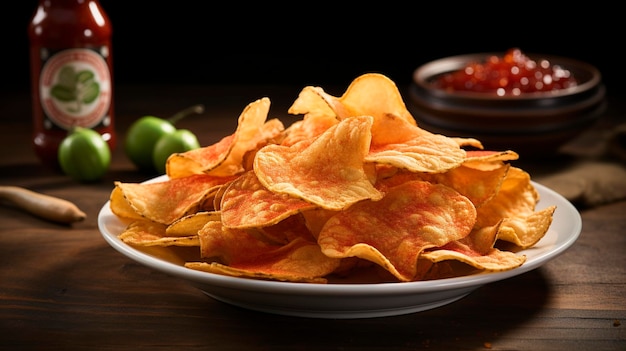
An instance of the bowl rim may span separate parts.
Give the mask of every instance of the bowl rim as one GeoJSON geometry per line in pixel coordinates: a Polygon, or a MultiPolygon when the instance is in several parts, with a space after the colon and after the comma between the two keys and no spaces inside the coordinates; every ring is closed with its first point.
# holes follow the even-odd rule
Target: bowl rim
{"type": "Polygon", "coordinates": [[[598,86],[601,82],[602,78],[601,73],[595,66],[583,61],[567,57],[546,54],[530,53],[523,53],[528,57],[534,60],[545,59],[549,60],[552,65],[559,65],[569,70],[587,71],[591,75],[589,79],[578,83],[577,86],[568,88],[541,92],[531,92],[518,95],[512,95],[496,96],[489,93],[466,91],[457,91],[451,92],[434,87],[428,80],[434,76],[460,69],[470,62],[483,62],[485,58],[494,55],[503,56],[505,52],[482,52],[450,56],[437,59],[421,65],[413,71],[413,82],[430,94],[439,98],[452,97],[486,101],[495,99],[494,97],[501,101],[509,100],[513,101],[534,100],[546,98],[554,98],[565,97],[585,92],[598,86]]]}
{"type": "MultiPolygon", "coordinates": [[[[479,106],[464,104],[460,99],[452,102],[440,98],[436,99],[422,95],[418,92],[415,85],[410,86],[408,90],[409,101],[416,106],[423,106],[424,109],[433,110],[460,115],[479,116],[483,119],[492,119],[496,121],[509,117],[514,117],[534,120],[549,117],[568,115],[580,111],[586,111],[603,102],[606,94],[606,89],[604,85],[600,84],[583,99],[570,101],[568,104],[550,105],[539,105],[522,108],[517,107],[512,111],[510,106],[491,105],[488,109],[484,104],[479,106]]],[[[517,100],[522,102],[525,100],[517,100]]]]}

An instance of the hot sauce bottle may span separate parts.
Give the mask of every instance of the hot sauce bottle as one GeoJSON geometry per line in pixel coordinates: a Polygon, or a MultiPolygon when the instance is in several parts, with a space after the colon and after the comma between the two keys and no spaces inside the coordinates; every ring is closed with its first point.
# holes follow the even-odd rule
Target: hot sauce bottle
{"type": "Polygon", "coordinates": [[[116,143],[114,127],[114,106],[111,41],[112,29],[109,18],[97,0],[40,0],[28,27],[28,34],[30,42],[31,78],[31,89],[33,116],[33,142],[35,153],[43,163],[54,168],[59,168],[57,152],[59,145],[72,127],[77,126],[94,129],[99,132],[112,150],[116,143]]]}

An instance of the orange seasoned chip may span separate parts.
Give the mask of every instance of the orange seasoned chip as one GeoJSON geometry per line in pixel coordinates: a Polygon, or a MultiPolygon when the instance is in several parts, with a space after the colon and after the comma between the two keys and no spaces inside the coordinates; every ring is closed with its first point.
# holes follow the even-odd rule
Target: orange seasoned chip
{"type": "Polygon", "coordinates": [[[511,150],[500,151],[488,150],[472,150],[467,152],[467,162],[483,162],[506,161],[516,160],[520,157],[517,153],[511,150]]]}
{"type": "Polygon", "coordinates": [[[486,271],[503,271],[515,268],[523,264],[526,260],[525,255],[518,255],[509,251],[502,251],[494,247],[499,232],[503,221],[493,226],[473,230],[467,237],[451,242],[441,247],[427,249],[422,253],[421,258],[429,260],[436,263],[444,261],[455,260],[469,265],[475,268],[486,271]]]}
{"type": "Polygon", "coordinates": [[[124,242],[134,244],[140,244],[147,241],[153,241],[161,238],[165,236],[165,231],[166,225],[163,224],[145,220],[139,220],[130,223],[118,237],[124,242]]]}
{"type": "Polygon", "coordinates": [[[532,213],[528,215],[523,215],[512,218],[505,218],[498,232],[498,239],[515,244],[520,249],[525,249],[534,246],[540,239],[544,237],[552,222],[554,213],[556,209],[555,205],[532,213]]]}
{"type": "Polygon", "coordinates": [[[277,223],[269,226],[255,228],[258,230],[258,234],[264,238],[276,244],[286,244],[298,238],[301,238],[310,241],[315,242],[316,238],[307,226],[306,220],[301,212],[296,214],[292,215],[277,223]]]}
{"type": "Polygon", "coordinates": [[[399,117],[413,125],[416,125],[416,121],[406,107],[401,94],[393,81],[384,75],[377,73],[368,73],[360,76],[353,80],[342,96],[338,100],[347,114],[337,113],[340,119],[353,116],[364,115],[373,116],[375,120],[380,118],[385,115],[393,115],[399,117]]]}
{"type": "Polygon", "coordinates": [[[221,216],[223,225],[230,228],[239,228],[262,227],[274,224],[296,213],[305,209],[314,208],[314,205],[299,198],[286,194],[280,194],[274,193],[266,189],[259,181],[256,175],[253,171],[248,171],[230,184],[225,191],[222,197],[221,210],[221,216]]]}
{"type": "Polygon", "coordinates": [[[326,223],[319,235],[318,242],[326,255],[339,258],[355,256],[375,262],[390,272],[401,281],[412,281],[418,273],[416,264],[422,250],[430,247],[441,246],[447,243],[468,236],[475,222],[476,211],[472,203],[466,198],[447,186],[421,181],[410,181],[390,189],[382,200],[360,202],[330,218],[326,223]]]}
{"type": "Polygon", "coordinates": [[[465,161],[465,152],[454,140],[442,135],[430,134],[424,134],[398,144],[373,145],[365,160],[371,162],[386,164],[416,172],[440,173],[457,167],[465,161]]]}
{"type": "Polygon", "coordinates": [[[478,254],[474,252],[469,248],[458,243],[450,244],[450,248],[444,249],[438,249],[426,252],[422,254],[422,258],[428,259],[434,262],[440,262],[446,260],[454,260],[462,262],[484,271],[504,271],[513,269],[519,267],[526,261],[526,257],[522,255],[518,255],[509,251],[503,251],[496,248],[491,249],[487,254],[478,254]]]}
{"type": "Polygon", "coordinates": [[[303,120],[296,121],[285,130],[285,137],[280,144],[286,146],[290,146],[298,142],[312,139],[318,136],[332,126],[339,122],[333,117],[331,119],[324,116],[314,116],[306,115],[303,120]]]}
{"type": "Polygon", "coordinates": [[[217,222],[210,222],[199,232],[201,252],[203,258],[217,258],[217,261],[207,262],[189,262],[184,265],[188,268],[221,274],[259,279],[320,283],[326,283],[325,276],[334,271],[340,265],[340,260],[328,257],[322,253],[319,246],[313,241],[297,238],[285,245],[274,245],[261,240],[242,229],[231,229],[223,227],[217,222]]]}
{"type": "Polygon", "coordinates": [[[383,193],[387,193],[391,189],[397,186],[407,182],[418,180],[425,180],[426,174],[422,173],[411,172],[404,169],[398,169],[394,167],[389,168],[383,167],[379,167],[377,170],[377,176],[375,186],[380,191],[383,193]]]}
{"type": "Polygon", "coordinates": [[[119,201],[111,202],[111,209],[114,214],[122,216],[128,216],[129,207],[133,209],[138,216],[158,223],[169,224],[182,217],[200,210],[206,199],[223,184],[233,179],[232,177],[218,177],[207,175],[192,175],[186,177],[171,179],[165,181],[150,183],[126,183],[117,181],[115,184],[125,201],[119,201]]]}
{"type": "Polygon", "coordinates": [[[434,174],[426,174],[422,176],[422,179],[449,186],[469,198],[476,207],[479,207],[494,197],[498,192],[510,167],[508,163],[492,169],[485,170],[473,168],[462,165],[447,172],[434,174]]]}
{"type": "Polygon", "coordinates": [[[204,174],[206,170],[209,170],[216,167],[220,164],[224,162],[234,146],[235,138],[235,133],[224,137],[218,142],[214,144],[180,153],[176,153],[169,156],[166,162],[166,174],[171,178],[179,178],[194,174],[204,174]]]}
{"type": "Polygon", "coordinates": [[[519,159],[519,155],[515,152],[511,150],[502,151],[484,150],[468,150],[466,153],[467,157],[464,163],[465,166],[484,170],[487,170],[499,167],[505,162],[519,159]]]}
{"type": "MultiPolygon", "coordinates": [[[[239,147],[234,148],[230,156],[228,161],[234,164],[238,164],[240,171],[245,171],[252,170],[254,157],[259,149],[269,144],[280,144],[285,137],[285,129],[283,123],[278,119],[270,119],[262,125],[247,143],[239,143],[239,147]]],[[[212,174],[216,172],[208,172],[212,174]]]]}
{"type": "Polygon", "coordinates": [[[366,116],[345,119],[327,130],[311,143],[304,141],[291,146],[269,145],[258,151],[254,163],[254,170],[260,182],[270,191],[281,194],[288,194],[326,209],[339,210],[366,199],[379,199],[383,196],[372,184],[364,168],[363,159],[369,150],[371,137],[370,129],[373,118],[366,116]]]}
{"type": "Polygon", "coordinates": [[[297,142],[310,139],[318,136],[332,126],[338,123],[338,119],[336,114],[332,107],[331,95],[325,93],[323,89],[319,87],[307,86],[300,92],[298,97],[288,109],[288,113],[297,115],[298,114],[304,115],[302,119],[291,124],[285,131],[286,136],[281,145],[290,146],[297,142]]]}
{"type": "Polygon", "coordinates": [[[120,218],[126,219],[137,220],[145,220],[144,216],[137,212],[126,199],[122,190],[122,188],[116,185],[112,191],[110,195],[110,208],[115,215],[120,218]]]}
{"type": "Polygon", "coordinates": [[[530,175],[519,168],[511,166],[504,179],[497,194],[492,198],[477,209],[478,215],[476,226],[480,228],[494,225],[504,218],[514,218],[525,217],[533,213],[540,197],[530,180],[530,175]]]}
{"type": "Polygon", "coordinates": [[[318,207],[313,208],[305,210],[301,212],[303,217],[305,221],[305,224],[309,231],[314,237],[314,238],[318,238],[320,232],[327,221],[333,216],[339,212],[335,210],[330,210],[318,207]]]}
{"type": "Polygon", "coordinates": [[[487,227],[499,221],[503,221],[498,231],[498,239],[512,243],[520,249],[525,249],[533,246],[546,234],[552,222],[556,206],[549,206],[539,211],[534,210],[540,198],[537,191],[530,180],[530,174],[516,167],[511,167],[505,178],[497,195],[492,199],[486,202],[484,206],[478,208],[477,228],[487,227]]]}
{"type": "MultiPolygon", "coordinates": [[[[288,109],[288,113],[296,115],[300,114],[305,116],[303,119],[311,118],[317,121],[332,120],[337,121],[337,116],[333,108],[333,102],[331,96],[328,94],[320,87],[307,86],[301,90],[298,97],[288,109]]],[[[326,125],[326,122],[321,123],[326,125]]]]}
{"type": "Polygon", "coordinates": [[[144,220],[145,221],[136,221],[132,223],[117,237],[124,242],[132,245],[147,246],[199,246],[199,240],[196,234],[185,236],[176,236],[170,237],[166,235],[166,226],[162,224],[144,220]]]}
{"type": "Polygon", "coordinates": [[[461,147],[465,147],[469,146],[475,149],[482,150],[484,149],[482,142],[477,139],[473,138],[472,138],[450,137],[461,147]]]}
{"type": "Polygon", "coordinates": [[[198,231],[209,221],[221,221],[221,213],[217,211],[202,211],[187,215],[178,219],[166,227],[165,235],[170,237],[183,236],[197,235],[198,231]]]}
{"type": "Polygon", "coordinates": [[[375,118],[372,127],[372,144],[374,148],[381,147],[388,144],[401,144],[405,142],[410,141],[414,138],[433,134],[431,133],[407,121],[407,120],[393,114],[381,112],[375,118]]]}
{"type": "Polygon", "coordinates": [[[270,106],[270,99],[263,98],[251,103],[247,106],[239,117],[236,131],[215,144],[181,153],[174,154],[169,157],[166,164],[166,172],[170,178],[176,178],[194,174],[204,173],[219,176],[228,176],[237,174],[243,171],[243,158],[246,152],[255,149],[260,142],[274,137],[283,131],[284,127],[280,120],[274,119],[266,122],[270,106]]]}

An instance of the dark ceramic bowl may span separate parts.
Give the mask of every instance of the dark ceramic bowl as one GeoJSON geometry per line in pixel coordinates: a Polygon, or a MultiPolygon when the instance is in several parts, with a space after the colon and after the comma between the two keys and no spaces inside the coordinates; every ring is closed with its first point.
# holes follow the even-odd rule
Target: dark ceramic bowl
{"type": "Polygon", "coordinates": [[[480,140],[486,149],[499,150],[507,149],[518,152],[521,157],[540,157],[554,155],[565,144],[590,127],[600,116],[605,108],[605,88],[601,80],[601,74],[594,66],[572,59],[546,55],[526,54],[532,60],[547,59],[553,65],[559,65],[573,74],[578,83],[575,87],[543,92],[529,92],[514,96],[510,95],[501,96],[487,92],[447,91],[436,86],[433,81],[441,75],[461,69],[471,62],[484,62],[488,56],[497,55],[501,57],[505,53],[481,53],[448,57],[430,62],[419,67],[414,72],[413,81],[409,89],[409,97],[407,105],[421,127],[430,131],[451,136],[472,137],[480,140]]]}

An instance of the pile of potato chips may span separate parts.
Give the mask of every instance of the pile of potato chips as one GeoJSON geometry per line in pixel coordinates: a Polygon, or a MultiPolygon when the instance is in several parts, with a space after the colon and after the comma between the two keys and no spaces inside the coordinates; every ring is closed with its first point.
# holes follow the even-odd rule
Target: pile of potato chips
{"type": "Polygon", "coordinates": [[[138,248],[163,247],[174,250],[181,247],[193,247],[198,256],[183,263],[190,269],[246,278],[298,282],[325,283],[346,280],[352,275],[367,276],[367,282],[404,282],[445,278],[483,272],[511,270],[523,264],[527,258],[515,252],[533,246],[546,234],[552,222],[555,206],[536,211],[539,195],[526,172],[509,164],[519,156],[513,151],[487,151],[477,139],[447,137],[421,129],[407,109],[394,82],[384,75],[371,73],[356,78],[341,97],[332,96],[319,87],[307,86],[300,93],[287,112],[303,117],[286,128],[280,120],[268,118],[270,99],[262,98],[249,104],[240,115],[236,130],[213,145],[169,156],[164,181],[140,183],[116,182],[110,197],[111,211],[129,225],[118,237],[124,242],[138,248]]]}

